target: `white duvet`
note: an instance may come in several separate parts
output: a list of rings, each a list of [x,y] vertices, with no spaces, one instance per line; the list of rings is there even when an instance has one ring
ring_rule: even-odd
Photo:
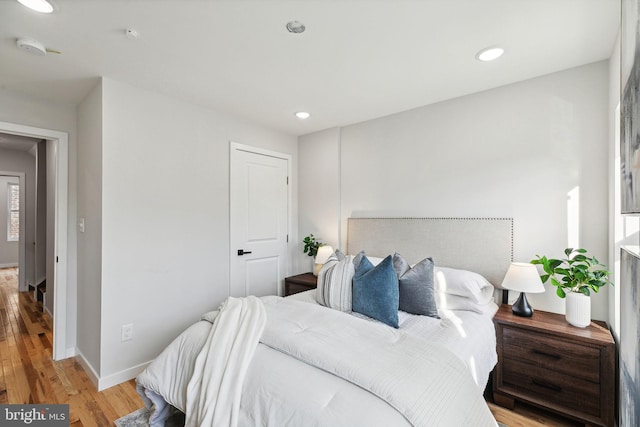
[[[242,390],[238,426],[293,426],[496,426],[483,398],[481,389],[473,380],[468,363],[441,346],[407,332],[389,327],[317,305],[275,297],[264,297],[263,301],[267,311],[267,325],[247,371]],[[188,400],[186,386],[194,372],[194,361],[204,344],[212,324],[203,320],[186,330],[138,377],[138,387],[146,398],[147,406],[155,402],[156,414],[165,413],[164,401],[184,411]],[[453,319],[433,320],[436,329],[460,329]],[[425,326],[411,319],[424,316],[410,316],[403,319],[407,330],[419,331]]]
[[[399,322],[400,330],[425,339],[430,342],[439,344],[451,351],[466,365],[480,390],[484,391],[490,374],[497,362],[495,328],[492,319],[499,307],[491,301],[485,304],[476,304],[469,310],[439,310],[440,320],[426,316],[414,315],[399,310]],[[316,289],[292,295],[286,298],[318,305],[314,290]],[[357,313],[351,313],[355,316],[376,323],[377,321]]]

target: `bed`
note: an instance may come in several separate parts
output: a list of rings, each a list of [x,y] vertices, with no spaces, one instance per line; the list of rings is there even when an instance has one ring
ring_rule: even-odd
[[[496,362],[495,339],[492,317],[496,310],[494,287],[498,288],[512,258],[512,219],[506,218],[350,218],[344,258],[327,263],[320,274],[318,289],[285,298],[273,296],[259,298],[229,299],[222,308],[203,315],[201,321],[191,326],[172,342],[137,379],[138,391],[151,411],[150,426],[161,426],[176,409],[187,413],[186,425],[337,426],[496,426],[495,421],[482,397],[489,375]],[[407,274],[418,271],[424,265],[432,265],[433,295],[438,307],[425,315],[414,314],[397,309],[391,327],[386,318],[375,318],[350,309],[362,303],[363,290],[355,286],[370,283],[372,271],[389,276],[388,263],[405,261]],[[341,283],[348,280],[351,300],[345,300],[342,293],[346,286],[335,292],[335,277]],[[404,276],[396,270],[396,288],[410,289],[400,281]],[[354,269],[355,273],[346,275],[339,265]],[[247,344],[237,337],[249,337]],[[425,263],[429,256],[436,262]]]

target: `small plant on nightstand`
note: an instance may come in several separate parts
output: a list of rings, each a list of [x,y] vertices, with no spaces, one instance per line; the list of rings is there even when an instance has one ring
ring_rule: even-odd
[[[319,240],[312,234],[311,234],[303,239],[304,247],[304,253],[311,257],[316,257],[319,247],[324,244]]]
[[[581,293],[588,297],[592,291],[597,293],[601,287],[612,284],[608,279],[610,272],[606,270],[607,267],[599,262],[595,257],[588,257],[586,249],[579,249],[567,248],[564,252],[567,258],[563,259],[552,259],[542,256],[536,255],[537,259],[532,260],[531,263],[541,265],[545,273],[540,276],[543,283],[550,281],[552,285],[556,286],[556,293],[560,298],[565,298],[567,292]]]
[[[605,265],[601,263],[593,256],[588,256],[587,250],[568,248],[564,251],[566,258],[562,259],[554,259],[536,255],[537,258],[531,261],[532,264],[541,265],[545,273],[540,276],[543,283],[550,281],[552,285],[556,287],[556,294],[562,298],[567,298],[566,307],[566,318],[569,323],[575,326],[584,327],[590,325],[590,298],[591,292],[599,292],[600,288],[609,284],[613,285],[608,279],[610,273]]]

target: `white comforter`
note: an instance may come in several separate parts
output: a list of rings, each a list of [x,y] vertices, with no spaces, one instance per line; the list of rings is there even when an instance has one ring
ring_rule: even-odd
[[[496,425],[477,387],[464,364],[446,349],[400,331],[320,306],[274,297],[264,297],[268,322],[243,384],[238,426],[264,425],[269,426],[409,426],[492,426]],[[164,401],[184,411],[186,399],[186,385],[193,374],[195,358],[206,340],[211,323],[199,322],[176,339],[138,378],[139,389],[156,404],[157,412],[163,412]]]

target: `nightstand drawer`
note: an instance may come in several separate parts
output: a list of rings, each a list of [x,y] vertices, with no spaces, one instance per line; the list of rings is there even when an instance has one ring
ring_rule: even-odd
[[[559,373],[586,380],[598,384],[600,380],[600,349],[589,347],[531,331],[523,331],[506,327],[503,330],[503,358],[508,359],[513,359],[525,362],[531,367],[537,367],[544,368],[549,376]],[[555,372],[550,374],[549,370]]]
[[[513,389],[514,393],[532,396],[533,401],[543,402],[550,407],[557,409],[567,408],[572,409],[579,408],[582,413],[596,417],[600,417],[600,385],[591,382],[574,378],[568,375],[555,372],[551,372],[547,369],[511,359],[504,359],[503,364],[503,383],[506,388]]]
[[[317,277],[310,273],[305,273],[293,276],[285,278],[285,287],[284,296],[286,296],[314,289],[317,287]]]
[[[290,283],[288,287],[288,291],[287,295],[291,295],[310,290],[315,288],[307,285],[298,284],[294,283]]]

